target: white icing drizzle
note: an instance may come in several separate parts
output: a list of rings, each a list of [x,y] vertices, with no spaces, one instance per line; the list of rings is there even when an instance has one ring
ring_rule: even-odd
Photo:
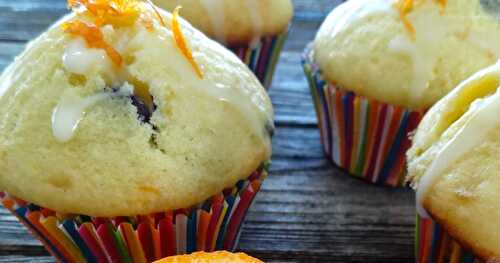
[[[470,117],[464,125],[442,149],[433,160],[430,166],[421,178],[418,184],[416,197],[418,214],[427,219],[429,216],[423,205],[424,199],[430,188],[434,183],[437,177],[443,173],[449,167],[461,157],[483,141],[484,135],[496,127],[499,121],[498,116],[498,112],[500,112],[500,88],[497,88],[496,93],[486,98],[477,100],[471,105],[469,110],[474,111]],[[465,82],[462,87],[468,85],[472,82],[487,75],[500,75],[500,63],[497,64],[478,73]],[[461,88],[459,87],[453,92],[460,92]]]
[[[63,66],[68,72],[81,75],[85,75],[98,73],[105,77],[106,81],[112,86],[118,86],[125,82],[127,73],[124,68],[117,69],[117,68],[113,66],[113,63],[104,50],[100,49],[88,48],[85,40],[81,37],[76,37],[68,43],[62,58]],[[125,36],[118,40],[113,48],[123,54],[128,44]],[[106,32],[111,35],[114,31],[111,26],[105,26],[103,32]]]
[[[228,103],[238,108],[257,136],[264,140],[268,137],[264,129],[266,122],[272,123],[272,119],[269,119],[268,111],[262,103],[264,99],[257,93],[249,89],[245,88],[248,83],[234,83],[230,85],[217,81],[215,78],[211,79],[205,78],[201,79],[197,77],[190,67],[190,65],[186,65],[186,67],[178,67],[179,70],[185,72],[179,75],[183,77],[183,84],[187,87],[195,88],[215,98],[222,103]],[[241,85],[241,88],[237,88],[233,85]],[[239,72],[235,72],[235,74],[239,74]]]
[[[409,34],[405,31],[404,35],[396,37],[389,42],[388,49],[394,53],[406,55],[410,58],[413,64],[413,76],[411,80],[409,88],[412,92],[413,98],[418,99],[423,95],[426,88],[428,88],[430,80],[433,78],[433,70],[438,58],[438,54],[443,47],[435,43],[444,43],[443,39],[451,35],[457,27],[452,21],[446,21],[447,17],[440,14],[440,10],[433,3],[419,11],[427,15],[411,13],[408,16],[416,31],[416,36],[415,40],[410,39]]]
[[[416,44],[406,37],[398,36],[390,41],[388,48],[395,53],[407,55],[411,60],[413,64],[413,79],[411,79],[410,87],[412,91],[413,98],[419,98],[423,93],[422,91],[428,86],[428,82],[431,77],[433,73],[433,66],[435,62],[435,58],[432,58],[430,55],[420,51]]]
[[[74,133],[89,107],[103,100],[117,96],[130,96],[133,92],[133,88],[130,84],[126,83],[116,92],[104,92],[83,98],[78,95],[74,89],[68,89],[68,91],[64,93],[55,109],[54,110],[52,116],[52,127],[53,135],[56,139],[58,141],[62,143],[67,142],[73,138]]]
[[[250,47],[253,48],[257,48],[260,42],[260,38],[262,37],[262,31],[263,25],[262,16],[260,12],[260,8],[257,0],[245,0],[246,5],[248,10],[252,25],[253,33],[253,37],[251,42],[250,43]]]
[[[200,2],[203,6],[207,13],[208,13],[212,28],[215,35],[216,40],[225,45],[226,41],[225,20],[225,11],[224,2],[219,0],[200,0]]]
[[[177,47],[173,39],[169,37],[167,44],[162,44],[161,50],[171,58],[164,66],[170,71],[175,72],[180,79],[181,86],[186,88],[191,87],[211,96],[224,103],[229,103],[240,111],[251,127],[256,135],[263,140],[268,140],[268,135],[264,132],[266,123],[273,123],[272,116],[272,109],[267,109],[264,103],[266,100],[265,93],[254,92],[256,90],[246,87],[252,87],[256,84],[237,81],[228,84],[226,81],[219,81],[215,74],[205,74],[205,78],[201,79],[196,75],[192,67]],[[239,67],[225,67],[222,69],[217,69],[236,76],[243,74]],[[212,41],[206,41],[206,50],[219,50],[219,45]],[[197,47],[192,48],[194,60],[199,61],[199,57],[207,56],[202,52],[197,52]],[[232,59],[234,63],[241,64],[240,60],[236,56],[224,57],[224,59]],[[143,34],[149,34],[143,29],[136,37],[141,38]],[[204,64],[199,64],[202,71],[204,71]],[[187,28],[183,28],[184,32],[187,32]]]
[[[87,48],[84,38],[77,37],[68,44],[65,50],[63,57],[63,65],[65,69],[72,73],[79,74],[86,74],[90,72],[92,68],[97,66],[101,67],[108,64],[107,61],[107,56],[104,50]]]

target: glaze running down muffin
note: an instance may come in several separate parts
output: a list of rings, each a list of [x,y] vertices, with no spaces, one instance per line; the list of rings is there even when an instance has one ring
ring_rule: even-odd
[[[405,186],[405,153],[411,144],[407,135],[415,129],[426,110],[463,80],[478,70],[495,63],[500,57],[500,21],[488,1],[470,0],[351,0],[342,4],[331,12],[320,28],[314,41],[305,51],[304,68],[309,80],[318,118],[325,153],[336,164],[353,175],[375,184],[390,186]]]
[[[270,131],[273,127],[271,103],[263,88],[253,74],[231,53],[193,28],[179,17],[177,32],[171,15],[145,3],[130,1],[111,1],[120,6],[122,13],[116,16],[94,16],[92,10],[108,5],[108,1],[94,1],[76,1],[76,5],[87,5],[87,10],[68,15],[28,45],[26,50],[5,70],[0,79],[0,187],[15,196],[61,212],[103,216],[132,215],[188,207],[201,201],[247,177],[270,157]],[[179,37],[183,38],[185,47],[179,41]]]
[[[500,231],[496,222],[500,219],[498,204],[500,177],[498,173],[499,164],[498,160],[500,145],[499,133],[500,121],[498,114],[500,110],[500,63],[480,71],[462,83],[430,109],[419,126],[413,140],[413,147],[407,152],[408,160],[409,179],[417,192],[417,205],[419,214],[424,218],[431,217],[445,229],[451,236],[476,255],[486,261],[500,258]]]

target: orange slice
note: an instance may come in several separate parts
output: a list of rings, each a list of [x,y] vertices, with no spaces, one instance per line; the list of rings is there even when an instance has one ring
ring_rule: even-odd
[[[249,256],[243,253],[232,253],[223,251],[209,253],[205,252],[197,252],[190,255],[184,255],[168,257],[164,259],[154,262],[155,263],[262,263],[264,262]]]

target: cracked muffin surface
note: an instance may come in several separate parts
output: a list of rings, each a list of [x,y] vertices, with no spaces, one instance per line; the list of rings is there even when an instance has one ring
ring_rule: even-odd
[[[204,200],[241,180],[246,178],[271,156],[270,135],[273,128],[273,114],[270,100],[256,78],[237,57],[193,28],[181,18],[153,7],[146,2],[124,1],[114,0],[94,3],[112,2],[118,6],[111,17],[96,17],[92,10],[103,6],[85,6],[88,1],[68,1],[78,7],[77,11],[65,17],[28,45],[26,49],[4,72],[0,78],[0,189],[20,198],[63,213],[75,213],[96,216],[119,216],[143,214],[188,207]]]

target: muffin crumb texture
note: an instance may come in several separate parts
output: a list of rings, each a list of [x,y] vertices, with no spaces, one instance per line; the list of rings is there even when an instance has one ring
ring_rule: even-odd
[[[171,30],[175,20],[172,15],[144,2],[114,0],[110,1],[90,1],[96,5],[83,1],[69,1],[78,11],[65,17],[28,45],[26,49],[5,71],[0,79],[0,188],[15,196],[62,213],[74,213],[95,216],[120,216],[143,214],[188,207],[202,201],[247,177],[270,157],[270,136],[267,127],[271,127],[273,115],[270,100],[256,78],[237,57],[193,28],[179,17],[179,31]],[[182,34],[185,46],[179,45],[178,34]],[[112,12],[105,8],[111,3],[115,7]],[[199,67],[200,75],[194,67]]]
[[[500,150],[498,110],[500,112],[500,64],[496,64],[477,73],[461,84],[448,95],[431,108],[421,123],[414,137],[412,147],[407,154],[409,179],[417,190],[417,200],[420,212],[424,217],[428,214],[446,229],[451,235],[484,259],[500,258],[500,232],[497,226],[491,223],[500,217],[500,212],[497,208],[500,195],[500,176],[498,176]]]

